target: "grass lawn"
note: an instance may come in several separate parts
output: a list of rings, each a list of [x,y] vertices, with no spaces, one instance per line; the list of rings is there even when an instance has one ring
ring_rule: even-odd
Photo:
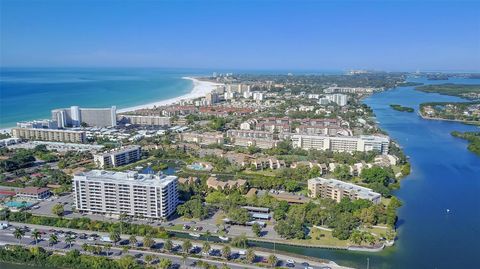
[[[300,240],[297,239],[287,240],[298,244],[322,245],[344,247],[348,246],[349,242],[348,240],[340,240],[332,236],[332,232],[330,231],[321,230],[316,228],[312,228],[309,234],[311,238],[312,239]]]

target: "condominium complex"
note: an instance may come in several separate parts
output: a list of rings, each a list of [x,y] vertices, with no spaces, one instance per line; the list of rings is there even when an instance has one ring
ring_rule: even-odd
[[[177,180],[177,176],[163,176],[148,174],[139,174],[135,172],[115,172],[100,170],[92,170],[92,171],[81,173],[74,176],[73,180],[74,198],[75,206],[80,212],[99,213],[115,215],[125,214],[129,216],[159,219],[166,218],[175,212],[178,203]]]
[[[190,132],[188,133],[183,133],[179,135],[181,140],[182,141],[186,142],[190,142],[207,145],[210,144],[223,144],[224,142],[224,138],[222,133],[220,132],[210,132],[200,133],[194,132]]]
[[[348,100],[348,96],[344,94],[332,94],[330,95],[326,95],[326,97],[325,98],[329,100],[331,102],[333,102],[340,106],[344,106],[346,105]]]
[[[227,133],[227,137],[229,137],[234,145],[246,147],[251,146],[255,146],[259,148],[266,149],[272,148],[276,146],[278,140],[274,140],[274,134],[270,132],[266,131],[246,130],[229,130]]]
[[[32,140],[55,141],[61,142],[86,143],[86,133],[83,131],[63,130],[55,129],[50,129],[28,128],[12,128],[12,136],[16,138],[27,139]]]
[[[120,115],[120,117],[124,119],[129,123],[134,125],[149,126],[157,126],[166,127],[170,126],[170,117],[154,116],[133,115]]]
[[[115,149],[99,154],[94,154],[94,163],[100,168],[111,167],[115,167],[125,165],[137,161],[141,159],[141,147],[137,145],[132,145],[116,149]]]
[[[310,197],[314,197],[329,198],[335,200],[336,202],[340,202],[342,198],[348,198],[352,200],[363,199],[371,201],[375,204],[379,204],[381,201],[381,195],[378,193],[372,191],[371,189],[334,179],[327,179],[319,177],[308,180],[308,188]]]
[[[58,128],[73,127],[78,127],[85,123],[87,126],[96,127],[107,127],[116,126],[116,109],[115,105],[110,108],[81,108],[77,106],[73,106],[69,108],[56,109],[51,111],[52,115],[52,120],[56,121],[58,125]]]
[[[388,137],[374,136],[366,136],[350,137],[338,136],[308,135],[294,135],[291,137],[293,147],[308,150],[312,149],[319,150],[329,150],[337,152],[350,152],[359,151],[363,152],[368,151],[375,150],[383,154],[388,154],[390,140]]]
[[[31,121],[17,122],[17,127],[20,128],[33,128],[52,129],[56,129],[58,128],[58,124],[56,121],[47,119],[43,119],[45,120],[35,120]]]

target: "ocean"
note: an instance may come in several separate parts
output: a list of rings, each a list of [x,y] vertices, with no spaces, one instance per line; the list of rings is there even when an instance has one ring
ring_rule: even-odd
[[[168,99],[189,93],[193,87],[192,81],[181,78],[185,76],[196,76],[210,74],[212,73],[200,70],[174,69],[127,69],[113,68],[109,69],[65,68],[60,69],[42,68],[5,68],[0,70],[0,128],[12,127],[19,121],[50,118],[50,111],[56,108],[69,107],[73,105],[84,107],[105,107],[116,106],[120,109]]]

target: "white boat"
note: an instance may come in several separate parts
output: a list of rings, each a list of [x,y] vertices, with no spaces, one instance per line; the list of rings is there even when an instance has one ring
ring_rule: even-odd
[[[199,238],[201,235],[197,233],[189,233],[190,236],[194,237]]]
[[[229,241],[229,237],[222,236],[218,236],[220,240],[225,241]]]

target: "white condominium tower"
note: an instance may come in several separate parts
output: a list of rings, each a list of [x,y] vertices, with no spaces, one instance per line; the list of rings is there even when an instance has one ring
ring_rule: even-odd
[[[52,119],[58,123],[58,128],[73,127],[79,127],[84,123],[91,127],[107,127],[116,126],[117,119],[116,118],[116,109],[115,105],[110,108],[81,108],[77,106],[71,106],[73,107],[52,110]]]
[[[177,176],[170,176],[146,174],[141,174],[134,172],[116,172],[101,170],[94,170],[75,175],[73,179],[73,184],[75,204],[76,208],[81,212],[98,213],[116,215],[124,214],[135,217],[159,219],[166,218],[175,212],[178,203],[177,180]]]
[[[120,147],[122,148],[113,149],[109,151],[97,154],[94,155],[94,162],[99,168],[112,167],[116,167],[128,164],[137,161],[141,159],[141,147],[137,145],[129,145],[131,146]]]
[[[351,137],[335,136],[313,135],[292,135],[292,144],[294,148],[301,148],[305,150],[315,149],[316,150],[329,150],[337,152],[350,152],[359,151],[363,152],[368,151],[375,150],[383,154],[388,154],[390,141],[389,137],[375,136],[365,136]]]

